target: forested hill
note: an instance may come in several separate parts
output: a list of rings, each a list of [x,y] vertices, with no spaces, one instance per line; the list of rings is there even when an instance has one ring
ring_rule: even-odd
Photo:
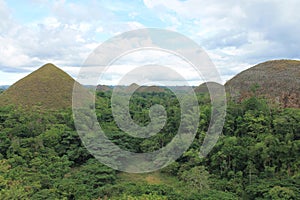
[[[57,109],[67,108],[72,106],[72,93],[75,81],[75,80],[66,73],[54,65],[52,64],[46,64],[40,68],[24,78],[20,80],[14,84],[6,90],[0,95],[0,106],[12,104],[20,106],[27,108],[38,107],[44,109],[52,109],[59,110]]]
[[[291,107],[300,108],[300,61],[294,60],[276,60],[272,61],[269,61],[259,64],[240,73],[234,77],[225,84],[227,91],[233,99],[238,100],[238,101],[249,97],[254,93],[259,96],[263,96],[268,99],[273,103],[277,104],[284,107]]]

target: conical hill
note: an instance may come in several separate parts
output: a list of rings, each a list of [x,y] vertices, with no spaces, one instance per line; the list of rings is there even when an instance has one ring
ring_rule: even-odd
[[[26,108],[38,107],[44,109],[52,109],[56,110],[71,107],[72,105],[72,94],[75,80],[66,73],[54,65],[52,64],[46,64],[37,70],[33,72],[24,78],[15,83],[4,92],[0,96],[0,106],[12,104]]]

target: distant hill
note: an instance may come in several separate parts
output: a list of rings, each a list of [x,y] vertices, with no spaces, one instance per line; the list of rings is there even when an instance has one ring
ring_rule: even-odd
[[[132,91],[136,90],[141,86],[137,85],[139,84],[133,83],[132,84],[126,87],[125,88],[126,91]]]
[[[97,85],[96,90],[101,92],[105,92],[112,91],[112,88],[108,86],[104,85]]]
[[[194,92],[197,93],[209,93],[208,89],[208,85],[212,91],[210,92],[214,92],[218,89],[222,88],[223,86],[221,84],[214,82],[205,82],[194,88]]]
[[[163,88],[158,86],[139,86],[138,84],[134,83],[130,84],[132,85],[126,86],[116,86],[114,87],[118,90],[116,91],[125,92],[130,92],[135,91],[133,92],[138,92],[143,93],[141,92],[150,93],[154,92],[157,93],[165,92],[167,91]],[[102,85],[101,87],[103,91],[105,89]]]
[[[1,84],[0,89],[5,90],[11,86],[7,85],[2,85]]]
[[[151,93],[153,92],[158,93],[165,92],[165,89],[161,87],[157,86],[142,86],[138,88],[137,91],[138,92],[146,92]]]
[[[259,64],[240,73],[234,77],[225,84],[226,90],[230,95],[232,99],[239,101],[248,97],[252,95],[263,96],[275,103],[279,104],[284,107],[291,107],[300,108],[300,61],[294,60],[276,60],[272,61],[269,61]]]
[[[178,92],[187,92],[194,89],[194,86],[167,86],[169,87],[165,86],[161,88],[164,88],[166,90],[170,89],[170,90]]]
[[[174,91],[181,92],[185,92],[189,91],[195,87],[193,86],[139,86],[138,84],[134,83],[128,86],[120,85],[115,86],[99,85],[96,86],[96,90],[100,92],[104,92],[113,91],[114,88],[116,88],[120,91],[124,91],[127,92],[133,90],[135,90],[135,92],[156,92],[160,93],[161,92],[166,92],[171,90]],[[92,89],[92,86],[91,87]],[[137,88],[139,89],[136,89]]]
[[[66,73],[54,65],[52,64],[46,64],[40,68],[24,78],[20,80],[14,84],[6,90],[0,95],[0,106],[6,105],[13,104],[26,108],[39,107],[43,109],[56,109],[54,110],[70,107],[72,106],[72,94],[75,80]]]

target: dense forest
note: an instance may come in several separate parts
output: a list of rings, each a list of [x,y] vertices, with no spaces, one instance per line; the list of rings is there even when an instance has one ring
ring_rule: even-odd
[[[130,199],[150,200],[155,199],[204,199],[208,200],[223,199],[300,199],[300,110],[295,108],[283,108],[279,106],[268,104],[266,100],[253,95],[241,102],[229,101],[223,132],[216,145],[207,157],[199,158],[199,151],[210,121],[211,110],[209,94],[203,94],[197,95],[200,107],[200,121],[196,137],[190,148],[174,163],[158,171],[145,174],[130,174],[114,170],[98,162],[84,147],[75,129],[71,108],[58,111],[42,110],[37,105],[34,109],[28,110],[11,105],[0,108],[0,199]],[[97,117],[108,138],[123,149],[138,153],[154,151],[166,145],[176,135],[180,120],[180,107],[176,96],[171,92],[144,92],[134,93],[130,101],[130,113],[134,121],[143,126],[149,123],[149,108],[156,103],[165,107],[168,117],[167,122],[162,130],[156,135],[147,139],[133,138],[121,131],[115,123],[111,110],[111,92],[97,92],[96,105]]]

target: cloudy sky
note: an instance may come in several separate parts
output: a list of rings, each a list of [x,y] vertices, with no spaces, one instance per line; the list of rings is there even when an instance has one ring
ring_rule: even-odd
[[[0,0],[0,85],[10,85],[44,64],[50,62],[58,66],[76,78],[80,68],[89,54],[99,45],[108,39],[123,32],[142,28],[160,28],[175,31],[182,34],[196,42],[206,51],[221,75],[223,82],[245,69],[258,63],[273,59],[300,59],[300,11],[300,0],[254,0],[250,1],[246,0],[237,1],[233,0],[169,0],[103,1],[89,0],[85,1],[73,0],[31,0],[25,1],[9,0],[5,1]],[[186,76],[192,84],[200,84],[186,69]],[[118,70],[113,71],[122,71],[126,68],[130,69],[130,63],[121,63]],[[114,84],[113,78],[102,81],[103,84]]]

